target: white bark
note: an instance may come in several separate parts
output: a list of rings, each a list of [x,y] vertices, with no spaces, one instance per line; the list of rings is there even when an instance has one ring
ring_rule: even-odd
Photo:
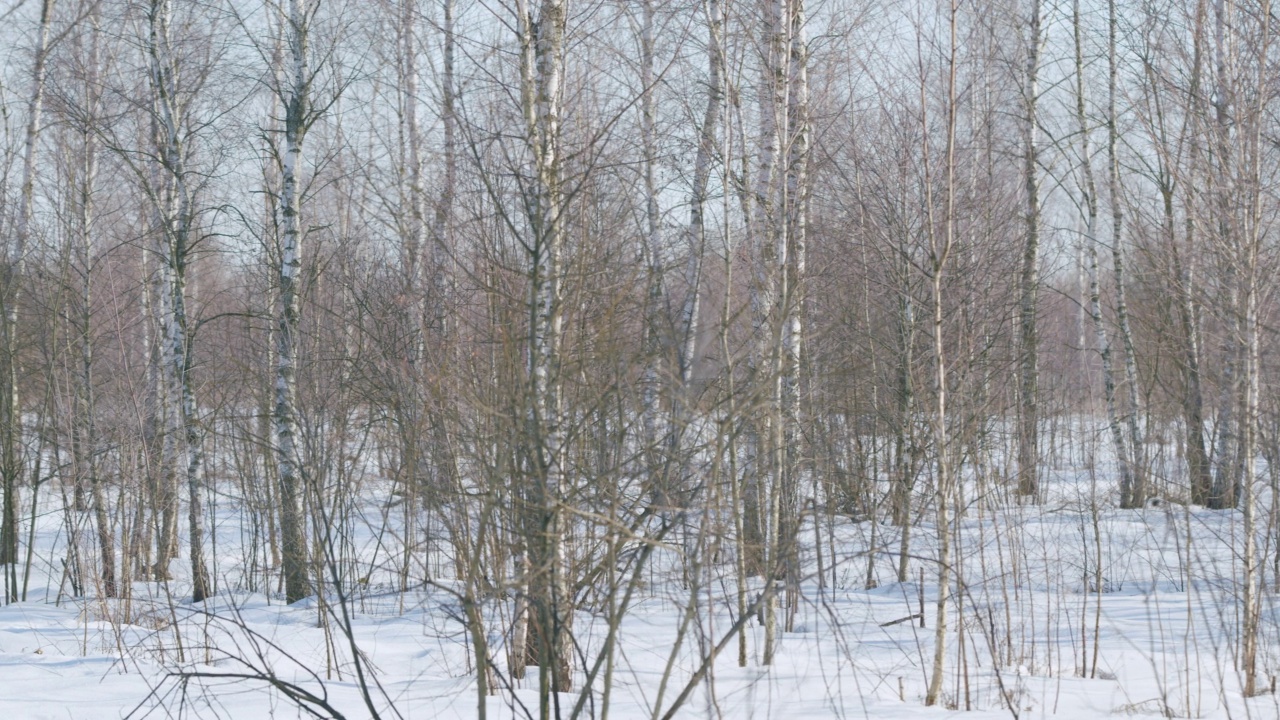
[[[662,486],[665,480],[660,453],[660,439],[664,434],[663,420],[659,404],[659,377],[664,348],[661,315],[664,294],[661,216],[656,178],[657,144],[655,121],[655,97],[657,89],[655,81],[654,14],[653,0],[643,0],[641,4],[640,67],[641,75],[640,124],[645,211],[644,239],[642,245],[642,258],[647,267],[648,283],[644,311],[644,369],[641,384],[643,445],[645,449],[646,467],[641,471],[649,476],[655,501],[661,507],[671,507],[674,503],[671,493],[672,488]]]
[[[786,326],[785,306],[789,298],[787,266],[789,245],[783,161],[785,156],[784,140],[788,138],[787,116],[790,46],[788,38],[790,26],[785,0],[764,0],[762,8],[765,56],[761,67],[759,164],[756,194],[756,231],[761,256],[757,260],[754,304],[758,347],[756,376],[768,386],[765,432],[758,432],[753,483],[749,488],[762,503],[763,577],[769,585],[779,581],[781,497],[786,472],[783,385],[784,350],[781,336]],[[765,630],[763,664],[771,665],[776,651],[778,592],[767,592],[763,610]]]
[[[277,471],[280,484],[282,559],[287,602],[296,602],[309,594],[308,553],[305,537],[305,517],[302,506],[305,478],[296,441],[297,427],[297,344],[300,321],[299,285],[304,236],[300,215],[300,196],[299,189],[304,139],[311,119],[308,58],[309,3],[302,0],[290,0],[287,17],[281,21],[288,57],[281,85],[277,90],[285,109],[284,152],[280,160],[281,182],[279,209],[281,254],[277,271],[278,292],[276,314],[276,367],[274,423]]]
[[[528,359],[530,402],[526,443],[530,445],[526,466],[532,474],[534,498],[528,544],[527,569],[525,586],[532,602],[525,604],[537,623],[536,641],[532,648],[540,665],[540,692],[542,712],[547,712],[549,693],[568,691],[572,684],[573,653],[572,632],[573,607],[569,581],[563,503],[565,499],[563,410],[559,376],[563,314],[562,301],[564,261],[564,201],[561,185],[561,108],[564,73],[563,45],[567,19],[566,0],[542,0],[535,20],[526,0],[518,2],[521,51],[522,100],[527,146],[532,166],[533,196],[526,199],[530,254],[529,302],[530,325]]]
[[[403,258],[407,279],[406,296],[415,299],[416,338],[409,361],[413,366],[423,362],[425,353],[428,292],[425,283],[427,249],[425,245],[425,194],[423,186],[421,148],[422,140],[418,117],[417,57],[416,0],[401,0],[398,29],[400,34],[399,60],[402,87],[404,171],[408,182],[403,186],[407,196],[403,202],[408,215],[405,219]],[[438,216],[433,230],[438,240],[441,229]],[[413,473],[417,474],[418,468],[412,468]]]
[[[949,11],[949,57],[947,83],[947,110],[945,159],[945,198],[943,226],[940,234],[934,217],[933,184],[929,143],[928,102],[925,85],[921,85],[921,110],[927,218],[930,242],[930,279],[931,283],[935,410],[931,419],[934,450],[936,454],[935,508],[938,551],[938,589],[935,612],[933,664],[925,700],[927,706],[935,705],[940,700],[945,669],[952,570],[952,528],[951,507],[956,490],[952,475],[947,424],[947,374],[944,335],[943,275],[953,245],[955,230],[955,179],[957,16],[959,0],[951,0]]]
[[[170,26],[172,10],[170,0],[153,0],[150,8],[148,43],[152,100],[155,113],[157,156],[162,167],[161,186],[152,190],[157,196],[163,232],[161,255],[166,283],[161,356],[168,374],[169,398],[177,406],[169,415],[175,422],[171,440],[174,453],[166,461],[183,462],[188,495],[188,521],[194,602],[201,602],[212,590],[203,552],[204,524],[202,503],[204,461],[203,432],[199,424],[191,375],[189,324],[187,309],[186,286],[196,211],[188,176],[184,143],[186,105],[181,95],[185,90],[178,85],[181,71],[172,49]]]
[[[780,492],[780,543],[783,548],[787,589],[787,631],[792,631],[799,602],[799,560],[797,556],[796,539],[799,529],[798,489],[801,470],[801,458],[805,456],[800,426],[802,414],[802,357],[804,345],[804,322],[810,175],[811,135],[805,0],[791,0],[790,19],[790,52],[788,74],[787,120],[789,132],[786,191],[787,248],[785,274],[787,279],[782,311],[785,321],[782,337],[784,364],[782,370],[783,468]]]
[[[1239,415],[1235,408],[1240,396],[1240,358],[1242,327],[1239,287],[1239,250],[1233,220],[1232,200],[1236,193],[1231,180],[1233,165],[1231,101],[1231,85],[1229,80],[1228,15],[1229,8],[1225,0],[1214,0],[1214,81],[1210,101],[1215,113],[1213,133],[1215,166],[1211,175],[1218,249],[1222,256],[1224,297],[1222,312],[1227,318],[1227,328],[1223,344],[1222,375],[1217,425],[1218,433],[1215,455],[1218,463],[1207,504],[1214,509],[1234,507],[1237,501],[1241,470]]]
[[[1041,23],[1041,0],[1030,0],[1031,10],[1027,40],[1027,63],[1025,72],[1024,103],[1026,115],[1024,119],[1024,176],[1026,211],[1026,226],[1019,289],[1019,377],[1020,411],[1018,441],[1018,495],[1035,500],[1039,493],[1038,470],[1039,370],[1038,359],[1038,318],[1040,227],[1040,202],[1038,109],[1040,52],[1042,40]]]
[[[1259,264],[1263,250],[1263,215],[1261,149],[1266,100],[1260,98],[1250,110],[1250,132],[1247,138],[1248,180],[1251,196],[1246,216],[1247,230],[1242,239],[1244,308],[1243,313],[1243,396],[1241,419],[1241,479],[1240,497],[1244,542],[1242,560],[1244,572],[1240,632],[1241,671],[1244,676],[1244,695],[1259,695],[1257,657],[1260,645],[1262,603],[1260,597],[1262,564],[1257,543],[1256,497],[1255,493],[1261,375],[1260,296],[1263,290]],[[1261,8],[1259,33],[1262,57],[1267,57],[1271,41],[1271,2],[1264,0]],[[1258,69],[1257,87],[1265,87],[1269,81],[1266,69]]]

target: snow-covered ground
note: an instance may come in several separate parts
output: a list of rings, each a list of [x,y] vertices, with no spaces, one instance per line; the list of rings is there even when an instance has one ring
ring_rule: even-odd
[[[732,638],[674,718],[936,718],[970,709],[969,717],[1082,718],[1127,715],[1210,718],[1280,718],[1275,694],[1244,699],[1235,663],[1239,623],[1241,515],[1171,504],[1121,512],[1105,502],[1083,471],[1056,471],[1045,504],[998,507],[971,498],[954,537],[961,572],[948,642],[948,675],[940,708],[922,706],[933,655],[936,578],[931,512],[914,529],[909,583],[896,583],[898,530],[879,525],[873,549],[869,522],[807,520],[800,536],[808,572],[792,631],[783,633],[773,666],[761,665],[762,627],[747,625],[748,666],[739,668],[737,640]],[[26,601],[0,607],[0,718],[220,717],[233,719],[310,717],[262,675],[311,693],[348,718],[466,718],[478,715],[472,655],[459,606],[445,584],[399,593],[390,571],[368,575],[348,601],[352,636],[364,661],[357,668],[338,607],[313,599],[292,605],[246,588],[239,508],[225,499],[215,510],[219,596],[197,607],[185,602],[183,582],[135,584],[130,604],[69,597],[62,587],[66,531],[51,493],[36,533],[35,567]],[[657,554],[621,624],[607,715],[617,720],[665,715],[711,647],[723,638],[736,617],[737,587],[730,552],[700,568],[700,584],[681,582],[675,546]],[[1274,568],[1269,562],[1264,577],[1259,668],[1263,688],[1280,669]],[[536,669],[523,680],[506,682],[487,701],[489,718],[538,717]],[[367,498],[369,521],[357,523],[350,547],[375,571],[388,554],[377,497]],[[595,658],[609,629],[600,607],[579,611],[573,632],[587,658]],[[499,671],[506,606],[486,606]],[[602,717],[604,682],[598,680],[579,717]],[[700,606],[683,642],[676,638],[691,596]],[[918,613],[923,576],[926,628],[910,617]],[[561,715],[569,718],[578,697],[561,696]],[[367,706],[356,669],[363,670],[374,708]],[[202,674],[184,681],[172,673],[181,670]],[[867,590],[868,565],[876,586]]]

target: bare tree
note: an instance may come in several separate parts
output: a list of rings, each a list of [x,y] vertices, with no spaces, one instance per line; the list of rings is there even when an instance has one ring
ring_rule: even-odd
[[[928,104],[925,67],[921,67],[921,113],[926,195],[926,207],[929,243],[929,275],[931,283],[935,407],[931,420],[936,470],[934,494],[938,551],[938,589],[936,605],[933,667],[924,704],[931,706],[938,702],[942,687],[947,649],[948,613],[952,567],[952,505],[956,503],[956,490],[951,462],[947,422],[947,391],[948,379],[944,323],[943,273],[953,248],[955,231],[955,185],[957,26],[959,0],[951,0],[948,16],[948,59],[946,73],[946,105],[943,218],[940,231],[934,214],[932,166],[929,147]]]
[[[522,464],[530,482],[525,534],[527,557],[517,559],[525,574],[523,611],[516,632],[516,648],[528,641],[519,637],[524,630],[533,636],[527,650],[541,668],[539,683],[543,718],[551,712],[550,694],[570,690],[574,663],[572,632],[573,603],[567,553],[564,508],[567,486],[561,367],[566,223],[561,132],[564,72],[564,41],[569,10],[563,0],[542,0],[535,14],[528,0],[518,0],[516,7],[520,49],[520,91],[524,141],[529,162],[530,185],[524,192],[528,273],[528,387]]]
[[[192,377],[192,325],[187,308],[188,271],[199,236],[197,204],[184,141],[190,128],[187,113],[192,94],[178,83],[185,71],[194,76],[193,69],[180,64],[173,50],[170,23],[172,15],[171,0],[152,0],[147,12],[149,76],[158,169],[154,174],[157,184],[148,190],[155,203],[161,232],[157,249],[164,286],[161,354],[167,380],[166,396],[174,408],[165,415],[173,421],[166,444],[165,467],[182,464],[188,493],[188,515],[193,602],[200,602],[211,594],[212,588],[204,554],[203,472],[205,450]]]
[[[1038,305],[1040,286],[1040,233],[1041,217],[1038,103],[1040,92],[1039,77],[1041,61],[1040,53],[1043,42],[1041,0],[1029,0],[1029,15],[1025,38],[1027,52],[1023,94],[1024,112],[1023,138],[1026,227],[1019,284],[1019,322],[1018,365],[1019,371],[1018,466],[1017,490],[1019,495],[1032,499],[1038,497],[1039,431],[1040,415]]]
[[[281,7],[279,28],[288,55],[283,67],[272,70],[278,72],[273,89],[284,110],[283,143],[275,145],[280,176],[279,201],[280,253],[276,273],[277,289],[276,320],[274,429],[277,473],[280,491],[282,565],[288,602],[296,602],[310,593],[309,554],[306,538],[303,502],[307,480],[298,443],[298,337],[300,329],[300,288],[305,230],[301,215],[303,159],[304,142],[308,131],[319,115],[313,97],[313,85],[316,75],[310,64],[309,45],[312,23],[320,6],[319,0],[289,0],[287,12]]]

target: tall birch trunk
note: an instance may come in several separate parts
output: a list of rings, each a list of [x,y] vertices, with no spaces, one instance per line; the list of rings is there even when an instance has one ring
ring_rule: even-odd
[[[184,142],[186,108],[178,84],[181,73],[171,47],[170,23],[172,10],[170,0],[155,0],[150,7],[148,46],[151,88],[156,119],[157,156],[163,169],[160,186],[152,191],[157,195],[163,230],[161,257],[164,267],[166,310],[163,320],[163,344],[161,352],[168,375],[169,399],[176,405],[170,416],[175,420],[171,441],[174,447],[172,462],[181,462],[188,493],[188,521],[193,602],[200,602],[210,594],[212,588],[204,556],[203,476],[204,464],[203,432],[199,424],[191,374],[189,321],[187,310],[186,287],[195,215],[194,200],[188,180]]]
[[[416,300],[416,337],[409,362],[415,364],[421,363],[424,355],[427,291],[423,280],[426,272],[425,219],[425,195],[422,176],[421,133],[418,119],[417,54],[416,10],[417,4],[414,0],[402,0],[398,25],[400,46],[399,57],[402,88],[404,172],[407,176],[406,197],[403,202],[407,208],[407,222],[404,231],[403,262],[408,269],[406,295]],[[438,222],[432,231],[438,231]]]
[[[1017,491],[1019,495],[1034,500],[1039,494],[1038,470],[1039,448],[1038,437],[1039,409],[1038,319],[1040,228],[1041,214],[1038,145],[1038,107],[1041,34],[1041,0],[1031,0],[1031,13],[1027,41],[1027,63],[1025,72],[1024,173],[1026,212],[1026,226],[1019,284],[1019,389],[1018,474]]]
[[[1259,162],[1260,151],[1256,127],[1260,124],[1262,114],[1260,106],[1252,120],[1256,126],[1248,150],[1250,157],[1250,184],[1253,196],[1247,220],[1248,228],[1242,253],[1242,331],[1242,391],[1239,434],[1239,461],[1241,478],[1237,497],[1241,507],[1243,544],[1241,560],[1243,567],[1242,606],[1240,610],[1240,668],[1244,678],[1244,692],[1246,696],[1258,695],[1257,658],[1261,620],[1259,596],[1262,563],[1258,557],[1255,485],[1256,481],[1257,431],[1260,385],[1259,299],[1258,266],[1261,242],[1261,194],[1258,189],[1261,178]],[[1264,18],[1263,29],[1270,25]]]
[[[1258,237],[1253,237],[1249,254],[1253,262],[1246,270],[1244,337],[1244,396],[1241,433],[1242,480],[1239,496],[1242,514],[1243,547],[1241,560],[1243,567],[1242,595],[1240,613],[1240,668],[1244,678],[1244,694],[1248,697],[1259,694],[1257,663],[1261,618],[1260,583],[1263,561],[1258,557],[1255,485],[1256,477],[1257,420],[1260,390],[1259,374],[1260,348],[1258,333],[1258,306],[1256,279]],[[1255,214],[1254,220],[1262,219]]]
[[[453,279],[458,271],[455,259],[458,254],[454,234],[455,200],[458,179],[458,119],[457,104],[459,96],[456,77],[456,56],[457,38],[455,30],[456,0],[442,0],[442,49],[440,118],[442,137],[440,152],[443,169],[442,185],[434,206],[431,246],[424,249],[422,262],[429,263],[430,267],[426,269],[426,293],[433,297],[435,310],[434,327],[443,336],[449,332],[451,318],[445,306],[455,289]],[[449,458],[445,463],[452,465],[455,461]]]
[[[157,580],[168,580],[171,576],[169,565],[178,550],[178,522],[179,502],[173,455],[174,439],[169,366],[166,360],[164,326],[171,312],[170,267],[165,260],[167,239],[160,212],[153,212],[154,236],[148,243],[144,268],[154,258],[157,266],[149,273],[147,294],[150,299],[150,312],[146,320],[149,331],[148,344],[148,361],[149,411],[147,431],[152,442],[149,449],[155,508],[156,553],[152,573]]]
[[[1260,644],[1262,603],[1260,597],[1262,566],[1257,541],[1256,498],[1255,493],[1261,370],[1260,327],[1260,296],[1263,288],[1259,266],[1263,250],[1264,228],[1262,157],[1263,122],[1266,115],[1266,93],[1260,93],[1256,105],[1250,108],[1249,131],[1244,148],[1249,174],[1246,183],[1251,195],[1245,219],[1247,230],[1242,239],[1243,321],[1243,373],[1240,464],[1242,477],[1238,495],[1242,511],[1243,550],[1242,559],[1244,574],[1243,583],[1240,634],[1241,671],[1244,676],[1244,695],[1259,695],[1257,659]],[[1260,57],[1267,57],[1271,41],[1271,2],[1264,0],[1260,9]],[[1264,63],[1257,73],[1257,88],[1266,87],[1269,82],[1268,71]]]
[[[787,617],[786,630],[791,632],[799,602],[800,569],[796,543],[799,527],[798,489],[805,453],[800,425],[802,414],[802,359],[804,344],[804,323],[811,142],[805,0],[791,0],[790,18],[790,53],[788,71],[787,123],[789,131],[786,190],[787,264],[782,271],[788,276],[782,310],[786,322],[782,335],[784,359],[782,396],[783,444],[779,521],[781,558],[786,583]]]
[[[527,418],[528,468],[533,480],[533,500],[526,537],[528,557],[516,559],[526,567],[525,588],[532,640],[528,648],[541,669],[539,683],[541,716],[549,717],[554,693],[569,691],[572,685],[573,653],[572,631],[573,603],[568,575],[567,540],[563,504],[566,497],[563,414],[560,379],[565,228],[560,126],[567,10],[565,0],[542,0],[535,20],[526,0],[518,2],[521,49],[521,96],[527,147],[532,164],[534,195],[526,200],[529,240],[529,331],[528,366],[530,405]]]
[[[303,0],[290,0],[287,18],[281,19],[287,54],[282,83],[278,89],[285,111],[284,152],[280,162],[281,183],[279,209],[281,253],[277,272],[275,406],[273,414],[281,517],[282,566],[287,602],[294,603],[310,594],[309,555],[305,537],[305,516],[302,503],[306,481],[296,441],[297,427],[297,348],[300,325],[299,285],[304,236],[300,215],[299,179],[302,171],[303,143],[310,119],[310,75],[308,65],[308,36],[309,8]]]
[[[678,489],[668,486],[660,453],[660,439],[663,435],[659,390],[660,365],[665,354],[661,320],[662,300],[665,294],[662,261],[662,231],[656,172],[658,150],[655,121],[655,86],[654,26],[655,14],[652,0],[642,0],[641,7],[640,64],[642,93],[639,100],[643,179],[645,202],[645,223],[641,254],[647,270],[647,287],[644,311],[644,368],[641,382],[643,447],[646,467],[641,472],[650,478],[652,495],[657,506],[665,508],[677,504],[672,494],[678,494]]]
[[[1240,363],[1242,324],[1239,288],[1240,256],[1233,220],[1232,144],[1231,89],[1228,75],[1230,54],[1227,46],[1228,8],[1226,0],[1213,0],[1214,26],[1214,84],[1210,101],[1215,113],[1213,133],[1213,164],[1211,174],[1218,250],[1223,268],[1222,286],[1226,289],[1223,312],[1228,319],[1222,351],[1223,364],[1217,426],[1216,468],[1207,505],[1216,510],[1235,506],[1242,468],[1240,461],[1240,419],[1237,409],[1241,396]]]
[[[1201,348],[1199,313],[1194,294],[1196,279],[1194,262],[1196,229],[1191,213],[1187,213],[1185,236],[1185,252],[1179,250],[1174,230],[1173,203],[1172,191],[1164,198],[1166,235],[1169,241],[1177,282],[1176,286],[1178,319],[1182,335],[1183,377],[1184,385],[1182,401],[1185,427],[1186,456],[1192,504],[1207,505],[1211,494],[1212,480],[1211,464],[1205,440],[1204,406],[1200,363]]]
[[[685,291],[677,322],[677,391],[672,401],[671,420],[666,442],[668,454],[679,459],[678,486],[683,493],[694,485],[691,478],[690,456],[684,453],[680,444],[694,416],[695,391],[693,381],[700,330],[701,290],[703,265],[706,254],[706,236],[705,217],[709,180],[717,149],[717,139],[724,97],[722,40],[723,20],[720,0],[704,0],[703,9],[706,16],[708,39],[708,74],[706,103],[699,132],[699,141],[694,163],[694,175],[689,200],[690,207],[689,222],[684,234],[687,254],[683,271]]]
[[[899,245],[895,250],[897,279],[899,283],[895,322],[896,356],[896,410],[893,455],[892,490],[892,523],[900,529],[897,577],[899,583],[909,582],[910,570],[911,516],[916,470],[917,444],[915,434],[916,397],[913,370],[915,363],[916,308],[911,286],[912,269],[909,251],[899,235]]]
[[[748,486],[760,504],[759,514],[763,545],[760,555],[764,580],[771,586],[783,580],[777,574],[783,570],[781,522],[783,493],[787,475],[784,379],[786,354],[783,337],[787,327],[787,304],[790,299],[788,254],[790,250],[786,166],[790,136],[788,123],[790,40],[789,3],[784,0],[765,0],[762,9],[766,50],[761,69],[760,114],[760,163],[756,194],[757,212],[756,229],[760,255],[757,261],[754,305],[757,328],[756,382],[765,382],[765,432],[756,432],[755,469],[752,477],[755,487]],[[777,639],[778,592],[772,586],[766,590],[763,607],[765,636],[762,663],[772,665]]]
[[[401,195],[401,263],[405,271],[402,288],[412,340],[404,358],[403,397],[393,404],[399,429],[399,477],[403,494],[404,554],[400,579],[402,588],[408,588],[410,559],[418,538],[418,506],[427,503],[425,482],[431,473],[427,456],[426,417],[424,378],[430,322],[428,315],[433,293],[426,280],[428,251],[425,218],[425,192],[422,175],[422,135],[419,121],[417,1],[400,0],[397,30],[401,115],[400,160],[405,181],[399,184]],[[432,228],[434,234],[440,230],[438,216]]]
[[[456,10],[455,0],[443,0],[443,49],[441,122],[443,134],[443,147],[444,177],[434,219],[435,254],[443,260],[445,256],[451,256],[458,251],[453,245],[453,234],[454,198],[457,180],[457,128],[455,64],[456,40],[454,26]],[[433,271],[433,277],[439,277],[444,271],[443,262],[436,262]],[[439,289],[442,284],[438,282],[434,285]]]
[[[758,159],[749,231],[754,258],[750,300],[753,344],[748,359],[750,377],[765,390],[759,395],[765,409],[756,413],[748,434],[744,492],[744,546],[748,553],[747,566],[750,573],[763,575],[772,583],[772,551],[776,537],[774,502],[780,464],[778,456],[781,443],[781,318],[778,313],[778,298],[785,295],[778,286],[786,280],[778,271],[785,266],[787,243],[779,170],[783,140],[786,136],[786,62],[789,57],[788,28],[784,20],[784,0],[761,0],[763,58],[760,66]],[[766,617],[766,648],[772,636],[768,620],[776,607],[776,594],[771,593],[764,610]]]
[[[955,231],[955,176],[957,19],[959,0],[951,0],[949,11],[949,50],[945,163],[945,212],[940,239],[934,215],[926,89],[922,81],[920,94],[924,143],[923,148],[926,177],[926,203],[930,241],[932,320],[935,406],[931,424],[936,456],[935,505],[938,552],[938,590],[936,603],[933,665],[925,700],[927,706],[935,705],[941,697],[947,647],[948,622],[952,568],[952,526],[951,507],[955,490],[950,462],[947,420],[947,373],[944,336],[943,274],[952,249]]]

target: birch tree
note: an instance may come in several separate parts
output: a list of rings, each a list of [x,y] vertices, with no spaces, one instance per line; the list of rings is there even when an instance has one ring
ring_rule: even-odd
[[[283,141],[274,145],[280,180],[277,203],[280,250],[275,275],[277,294],[275,313],[275,398],[273,414],[277,476],[280,487],[281,554],[287,602],[296,602],[310,594],[309,560],[303,504],[307,483],[298,440],[298,358],[300,323],[301,268],[306,233],[301,212],[305,137],[319,115],[311,94],[316,72],[310,67],[309,48],[311,26],[320,6],[320,0],[289,0],[287,7],[280,7],[279,28],[286,51],[283,66],[277,69],[273,88],[284,110]]]
[[[1234,69],[1233,36],[1228,30],[1234,3],[1227,0],[1212,0],[1213,43],[1213,79],[1208,104],[1212,109],[1210,160],[1211,214],[1214,230],[1214,245],[1222,275],[1221,282],[1224,292],[1219,310],[1227,324],[1222,345],[1222,365],[1217,423],[1217,441],[1214,453],[1217,463],[1208,500],[1208,507],[1219,509],[1234,507],[1238,501],[1242,467],[1240,436],[1239,400],[1241,396],[1241,342],[1244,332],[1240,292],[1239,237],[1235,214],[1235,203],[1239,190],[1235,176],[1237,170],[1233,111],[1238,109],[1236,91],[1231,73]]]
[[[926,706],[936,705],[940,697],[945,667],[952,568],[952,526],[951,511],[956,491],[949,452],[947,405],[948,374],[944,326],[943,274],[951,254],[955,238],[955,185],[957,26],[959,0],[950,0],[947,29],[949,34],[946,86],[946,102],[943,216],[940,229],[934,211],[932,165],[928,140],[930,132],[925,68],[921,66],[921,114],[929,253],[929,277],[931,285],[935,407],[931,419],[936,471],[934,494],[938,552],[938,592],[936,602],[933,665],[925,701]]]
[[[655,501],[659,506],[668,507],[674,504],[672,494],[675,489],[669,486],[659,453],[661,446],[659,439],[666,434],[662,427],[659,391],[665,334],[662,327],[662,303],[666,293],[664,277],[662,220],[657,183],[657,145],[655,109],[658,86],[656,75],[655,38],[656,20],[653,0],[643,0],[640,4],[639,36],[640,84],[639,110],[640,114],[641,166],[644,200],[644,223],[640,255],[647,272],[647,287],[644,305],[644,369],[641,383],[642,445],[646,450],[645,473],[649,474]]]
[[[192,325],[187,308],[187,282],[193,251],[199,239],[197,202],[188,165],[187,135],[189,131],[187,112],[192,95],[190,89],[180,85],[180,78],[196,76],[195,69],[182,65],[173,50],[171,29],[172,9],[171,0],[152,0],[147,12],[147,48],[154,129],[155,155],[158,161],[157,186],[150,188],[161,228],[159,256],[164,287],[161,354],[167,380],[167,397],[174,407],[165,415],[173,421],[166,447],[165,467],[181,464],[188,495],[188,519],[193,603],[203,601],[212,591],[203,548],[205,534],[203,505],[204,439],[199,417],[192,374]]]
[[[795,577],[794,539],[798,526],[797,490],[799,461],[800,370],[803,339],[803,293],[805,264],[810,136],[805,5],[801,0],[762,0],[760,79],[757,92],[759,128],[752,223],[754,258],[752,293],[753,343],[750,371],[764,409],[755,421],[749,446],[750,459],[744,495],[747,520],[746,542],[759,548],[747,565],[757,567],[767,583],[762,600],[765,631],[763,662],[771,665],[776,651],[779,597]]]
[[[1017,444],[1018,495],[1034,500],[1039,494],[1038,470],[1039,458],[1039,367],[1038,302],[1040,287],[1040,234],[1041,216],[1038,108],[1042,37],[1041,0],[1029,0],[1029,16],[1025,37],[1027,57],[1024,74],[1023,103],[1023,137],[1025,201],[1026,205],[1025,232],[1019,283],[1018,322],[1018,342],[1019,408]]]
[[[526,523],[527,557],[516,559],[524,573],[522,605],[514,642],[538,662],[541,717],[549,717],[551,695],[571,689],[574,660],[572,633],[573,603],[568,568],[564,507],[569,481],[565,471],[564,424],[560,375],[565,259],[565,199],[562,186],[561,108],[564,77],[564,44],[568,13],[566,0],[541,0],[535,15],[530,0],[518,0],[516,6],[520,61],[520,92],[524,141],[529,163],[529,183],[524,195],[528,288],[528,396],[523,464],[532,484]],[[532,643],[519,636],[529,632]]]
[[[775,584],[779,570],[781,495],[785,469],[782,362],[785,357],[781,337],[787,321],[782,311],[788,298],[786,279],[788,243],[785,200],[787,120],[789,41],[789,25],[785,0],[761,0],[760,46],[762,50],[758,96],[759,127],[754,202],[754,259],[752,297],[754,347],[751,370],[752,378],[759,388],[764,410],[754,424],[748,482],[745,494],[749,531],[746,539],[758,548],[752,562],[765,581],[763,619],[765,630],[763,663],[771,665],[776,646],[778,597]]]
[[[800,517],[799,487],[808,454],[804,441],[803,367],[805,340],[807,269],[812,138],[809,80],[809,46],[805,0],[791,0],[787,22],[789,27],[787,117],[790,134],[787,145],[787,166],[785,204],[788,248],[786,254],[786,294],[783,299],[786,324],[782,332],[783,354],[782,394],[785,456],[785,477],[780,512],[780,524],[788,613],[785,629],[792,632],[799,601],[800,570],[797,543]]]
[[[1244,677],[1244,694],[1249,697],[1260,693],[1258,659],[1261,616],[1261,551],[1257,542],[1257,491],[1258,419],[1261,379],[1260,308],[1265,295],[1263,247],[1266,223],[1263,207],[1263,132],[1271,94],[1264,90],[1276,83],[1270,52],[1273,38],[1271,1],[1263,0],[1258,9],[1250,43],[1256,53],[1249,64],[1256,74],[1245,80],[1253,85],[1247,99],[1241,98],[1239,112],[1241,133],[1244,199],[1247,203],[1240,214],[1241,230],[1239,253],[1242,307],[1239,315],[1243,378],[1240,393],[1240,475],[1238,498],[1241,508],[1243,539],[1242,557],[1243,573],[1240,616],[1240,669]]]

